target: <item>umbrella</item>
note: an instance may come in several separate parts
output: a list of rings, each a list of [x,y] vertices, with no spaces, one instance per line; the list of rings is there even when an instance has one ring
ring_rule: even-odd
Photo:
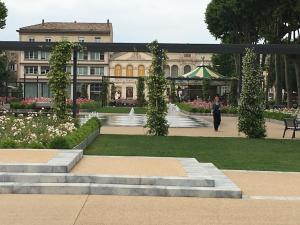
[[[225,77],[216,72],[204,65],[200,66],[199,66],[195,69],[190,72],[183,75],[182,76],[186,78],[199,78],[216,79],[223,78]]]

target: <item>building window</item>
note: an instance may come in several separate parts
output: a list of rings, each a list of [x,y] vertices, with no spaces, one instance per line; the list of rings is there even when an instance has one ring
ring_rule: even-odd
[[[51,42],[51,38],[45,38],[46,43],[47,42]]]
[[[173,65],[171,68],[171,77],[178,77],[178,66],[177,65]]]
[[[90,75],[97,75],[104,76],[104,67],[91,67],[90,70]]]
[[[49,60],[50,58],[50,52],[43,52],[42,50],[41,55],[41,60]]]
[[[10,64],[9,68],[10,70],[11,71],[15,71],[13,72],[17,71],[17,64]]]
[[[29,60],[38,59],[38,51],[25,51],[25,59],[31,59]]]
[[[230,93],[230,86],[221,86],[221,94],[220,92],[221,96],[222,96],[226,94]]]
[[[133,99],[133,87],[126,87],[126,99]]]
[[[167,64],[164,68],[165,77],[170,77],[170,66],[168,65]]]
[[[78,52],[78,60],[88,60],[88,53],[85,51],[80,51],[82,52]]]
[[[191,54],[187,53],[183,55],[185,56],[183,57],[187,58],[191,58]]]
[[[114,75],[117,76],[122,76],[122,67],[120,65],[116,65],[114,71]]]
[[[88,67],[78,67],[77,70],[78,75],[88,75]]]
[[[141,64],[138,68],[138,76],[145,76],[145,67],[142,65]]]
[[[35,42],[35,38],[33,37],[29,37],[29,42]]]
[[[93,61],[104,61],[104,53],[98,52],[91,52],[90,55],[90,59]]]
[[[128,65],[126,71],[126,76],[128,77],[132,77],[133,75],[133,66],[132,65]]]
[[[95,41],[96,43],[100,43],[101,41],[101,37],[95,37]]]
[[[48,66],[41,66],[41,74],[45,74],[44,75],[48,73],[49,73],[50,69],[50,67]]]
[[[70,74],[72,74],[72,67],[70,66],[66,66],[66,72]]]
[[[78,39],[79,43],[84,43],[85,41],[84,37],[79,37]]]
[[[186,65],[185,67],[184,65],[184,74],[191,72],[191,66],[190,65]]]
[[[26,66],[24,67],[25,73],[25,74],[30,75],[34,75],[38,74],[38,66]]]

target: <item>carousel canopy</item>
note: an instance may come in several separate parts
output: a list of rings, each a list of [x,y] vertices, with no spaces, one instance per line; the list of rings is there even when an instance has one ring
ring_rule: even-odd
[[[188,73],[183,75],[182,76],[186,78],[201,78],[214,79],[218,79],[223,78],[225,77],[216,72],[204,65],[203,66],[199,66],[195,69]]]

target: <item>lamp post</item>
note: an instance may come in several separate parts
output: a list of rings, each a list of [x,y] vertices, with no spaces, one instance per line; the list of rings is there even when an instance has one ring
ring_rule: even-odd
[[[73,50],[73,97],[72,114],[73,118],[76,118],[77,112],[77,56],[78,50],[76,46]]]

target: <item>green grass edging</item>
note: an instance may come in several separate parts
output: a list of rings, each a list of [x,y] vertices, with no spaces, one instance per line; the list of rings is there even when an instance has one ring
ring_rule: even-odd
[[[69,134],[64,137],[57,137],[52,140],[49,147],[55,149],[71,149],[78,145],[82,142],[91,134],[97,130],[99,130],[101,126],[100,120],[94,117],[89,120],[83,125],[79,128],[73,132]]]

